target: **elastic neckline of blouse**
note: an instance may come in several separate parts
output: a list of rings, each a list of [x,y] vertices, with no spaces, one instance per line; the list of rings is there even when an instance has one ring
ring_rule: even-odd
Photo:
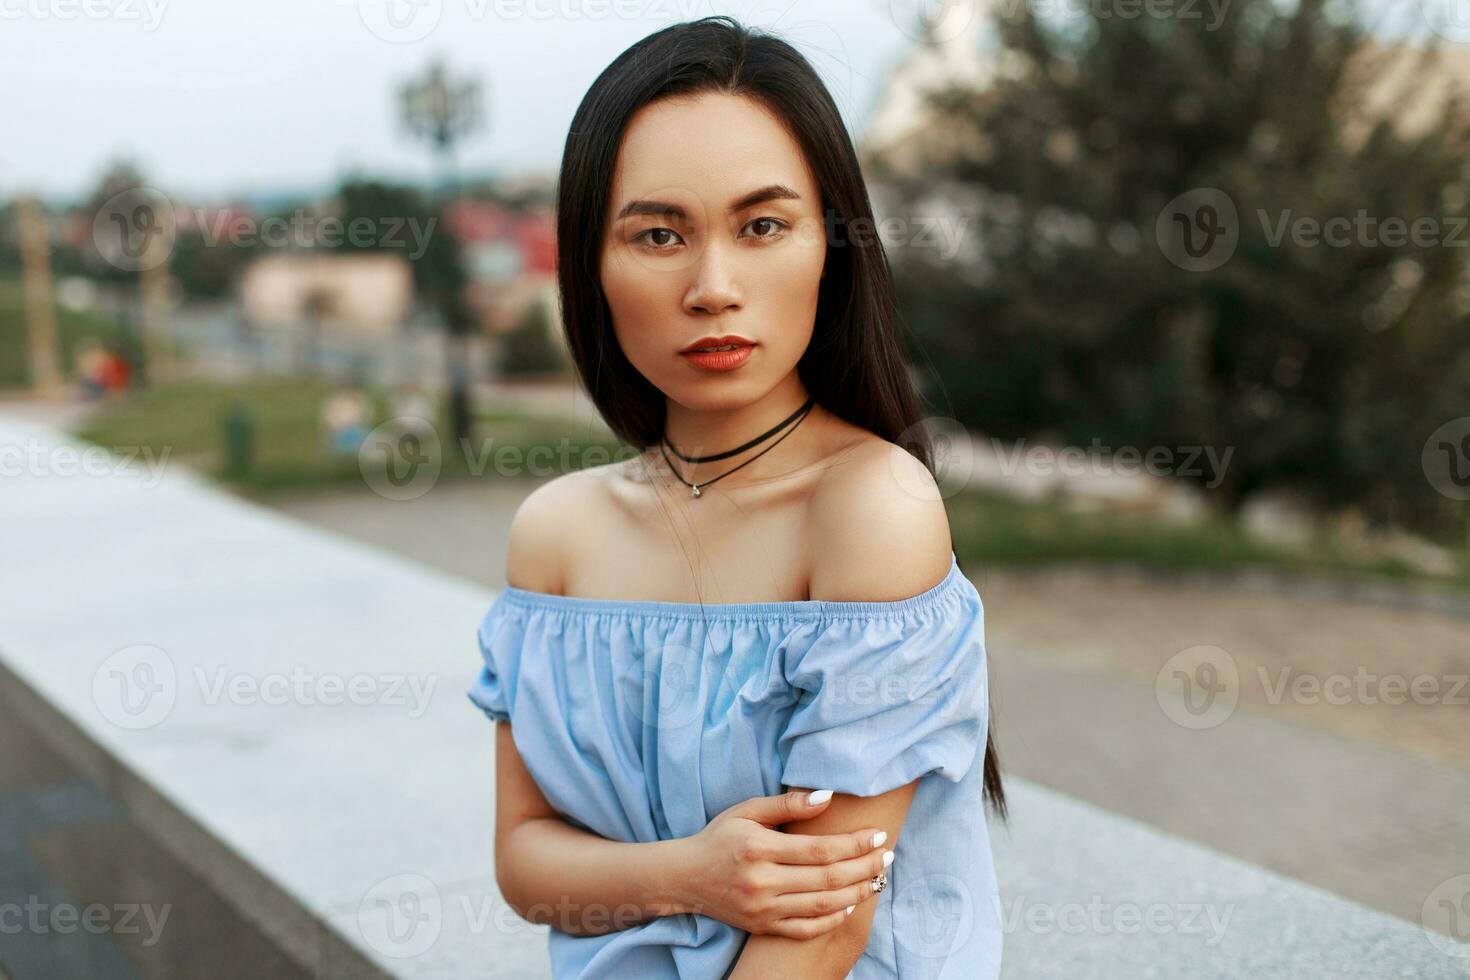
[[[552,610],[596,614],[627,614],[634,613],[693,619],[772,617],[820,619],[880,615],[896,615],[923,609],[936,603],[966,579],[959,567],[956,553],[952,549],[950,567],[940,582],[916,595],[900,599],[875,601],[810,599],[804,600],[706,604],[663,600],[630,600],[569,596],[524,589],[509,585],[504,586],[502,596],[515,604]]]

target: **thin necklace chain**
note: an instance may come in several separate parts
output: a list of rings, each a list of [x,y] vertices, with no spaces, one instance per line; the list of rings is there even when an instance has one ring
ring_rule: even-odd
[[[794,431],[808,415],[815,399],[810,397],[798,412],[781,423],[776,429],[796,421],[770,445],[744,462],[717,476],[698,484],[687,481],[678,473],[664,448],[667,443],[672,448],[665,438],[660,440],[660,451],[671,471],[680,482],[691,488],[691,498],[697,498],[701,496],[702,488],[707,486],[749,464],[771,450]],[[747,448],[764,438],[769,437],[774,428],[751,443],[747,443],[743,448]],[[730,453],[715,457],[710,458],[723,458]],[[741,450],[734,450],[730,452],[737,452]]]

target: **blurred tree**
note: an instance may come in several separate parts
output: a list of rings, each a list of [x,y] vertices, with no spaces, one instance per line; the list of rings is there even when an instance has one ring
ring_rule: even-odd
[[[137,269],[114,254],[119,233],[108,221],[114,211],[130,212],[139,199],[150,205],[151,199],[140,197],[136,199],[130,194],[148,186],[142,173],[134,162],[125,158],[117,158],[107,164],[101,176],[79,209],[80,226],[87,237],[81,245],[82,263],[86,273],[103,282],[132,286],[137,278]],[[131,227],[120,233],[125,237],[135,229]],[[104,252],[101,246],[108,246],[110,251]],[[156,220],[167,220],[161,214]]]
[[[503,375],[511,377],[541,377],[549,375],[569,375],[572,366],[563,346],[552,335],[554,322],[546,304],[532,301],[527,307],[514,328],[500,338],[499,368]]]
[[[19,241],[19,227],[17,219],[17,212],[14,202],[10,200],[0,200],[0,277],[7,278],[19,277],[21,263]]]
[[[1068,5],[1069,16],[1039,17],[1031,4],[997,4],[995,79],[983,90],[952,88],[935,94],[925,168],[919,174],[876,164],[874,177],[893,186],[905,215],[972,215],[970,250],[958,265],[923,247],[894,250],[904,314],[963,420],[999,437],[1054,436],[1077,445],[1233,447],[1234,454],[1213,499],[1227,511],[1264,488],[1289,487],[1328,507],[1361,506],[1371,518],[1441,531],[1466,528],[1466,506],[1435,491],[1420,456],[1431,431],[1470,410],[1470,288],[1467,284],[1470,125],[1457,98],[1430,98],[1434,51],[1382,48],[1372,43],[1361,10],[1329,0],[1237,0],[1229,5],[1177,4],[1168,13],[1121,17],[1107,4]],[[1298,219],[1321,222],[1343,218],[1326,236]],[[1402,125],[1411,104],[1425,117],[1415,126]],[[1428,229],[1397,243],[1397,229]]]
[[[223,299],[234,295],[237,277],[253,256],[262,250],[257,242],[248,239],[244,245],[231,244],[228,238],[212,242],[202,229],[192,228],[179,233],[175,241],[170,271],[184,294],[192,298]]]

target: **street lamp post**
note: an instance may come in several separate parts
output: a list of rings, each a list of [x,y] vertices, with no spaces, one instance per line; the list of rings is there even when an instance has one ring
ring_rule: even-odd
[[[481,125],[481,86],[477,80],[451,78],[442,60],[436,59],[422,78],[408,82],[400,89],[400,105],[403,123],[413,137],[430,142],[438,159],[440,170],[438,203],[442,214],[444,205],[458,196],[460,189],[453,151],[456,143]],[[449,360],[449,414],[456,444],[461,445],[471,437],[468,348],[465,340],[471,325],[461,296],[445,296],[441,311],[446,323]]]

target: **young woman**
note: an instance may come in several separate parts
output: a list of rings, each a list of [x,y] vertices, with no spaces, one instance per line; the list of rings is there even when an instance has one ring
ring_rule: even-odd
[[[873,220],[855,153],[832,99],[809,64],[787,43],[715,16],[658,31],[623,53],[596,80],[573,118],[559,178],[559,272],[565,332],[581,378],[608,425],[639,455],[564,475],[536,489],[519,508],[510,533],[506,587],[478,628],[484,666],[468,695],[497,725],[496,870],[502,894],[523,918],[548,925],[552,969],[557,978],[996,977],[1002,939],[983,797],[1005,812],[994,752],[989,745],[983,606],[958,566],[901,349],[888,269],[879,242],[848,232]]]

